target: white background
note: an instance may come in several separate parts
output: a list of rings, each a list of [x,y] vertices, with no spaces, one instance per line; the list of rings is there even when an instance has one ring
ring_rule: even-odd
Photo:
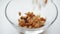
[[[9,23],[5,17],[4,13],[5,7],[7,3],[9,0],[0,0],[0,34],[19,34],[19,32]],[[60,34],[60,0],[53,0],[56,5],[57,5],[59,13],[57,20],[53,23],[55,24],[51,24],[53,25],[41,34]]]

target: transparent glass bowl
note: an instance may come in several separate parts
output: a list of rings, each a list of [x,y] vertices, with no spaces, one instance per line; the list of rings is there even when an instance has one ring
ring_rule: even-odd
[[[53,24],[56,19],[57,19],[58,15],[58,9],[54,2],[52,1],[48,1],[46,5],[40,9],[36,8],[36,5],[34,9],[34,5],[33,5],[31,0],[12,0],[8,2],[5,9],[5,15],[8,21],[20,32],[25,33],[27,31],[31,33],[33,32],[36,33],[40,33],[44,31]],[[37,15],[40,15],[46,18],[46,22],[44,26],[40,28],[35,28],[37,29],[34,28],[32,29],[21,27],[18,25],[18,21],[19,17],[18,12],[22,12],[22,17],[24,14],[25,13],[29,11],[31,11]]]

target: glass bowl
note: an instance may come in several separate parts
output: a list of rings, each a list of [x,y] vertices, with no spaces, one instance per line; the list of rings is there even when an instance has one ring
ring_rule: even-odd
[[[34,34],[35,32],[35,34],[40,33],[42,33],[44,31],[54,23],[58,16],[58,9],[54,2],[50,0],[48,0],[47,4],[43,4],[43,2],[40,7],[42,7],[40,9],[36,8],[39,7],[31,1],[33,0],[10,0],[7,4],[5,10],[5,15],[7,19],[18,31],[22,33],[29,32]],[[21,12],[23,17],[24,13],[29,12],[27,11],[31,11],[37,15],[40,15],[44,17],[45,19],[46,17],[46,21],[44,26],[40,28],[31,28],[33,29],[21,27],[18,25],[18,21],[19,17],[18,12]]]

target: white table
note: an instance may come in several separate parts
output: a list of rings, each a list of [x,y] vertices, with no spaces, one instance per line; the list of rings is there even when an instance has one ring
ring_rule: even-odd
[[[0,34],[19,34],[19,33],[8,21],[5,17],[4,12],[5,7],[7,3],[9,0],[0,0]],[[60,15],[59,15],[58,14],[58,19],[53,23],[55,24],[51,24],[53,25],[44,32],[41,34],[60,34]],[[60,0],[54,0],[54,1],[56,4],[58,8],[59,14],[60,14],[60,4]]]

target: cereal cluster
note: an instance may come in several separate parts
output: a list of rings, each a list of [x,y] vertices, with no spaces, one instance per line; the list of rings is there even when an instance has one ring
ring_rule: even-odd
[[[25,13],[26,16],[21,16],[21,13],[20,11],[19,13],[19,17],[20,15],[21,17],[18,19],[19,24],[18,25],[22,27],[29,28],[39,28],[43,26],[44,26],[44,24],[46,21],[46,19],[37,15],[36,16],[33,12],[29,12]]]

